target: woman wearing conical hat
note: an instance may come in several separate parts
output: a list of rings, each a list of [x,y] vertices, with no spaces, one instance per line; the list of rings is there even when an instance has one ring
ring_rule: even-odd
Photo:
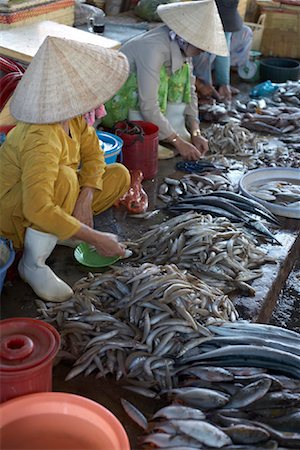
[[[208,150],[207,142],[200,134],[198,114],[198,103],[194,85],[195,79],[192,73],[191,58],[202,51],[206,51],[223,56],[229,54],[221,21],[214,0],[201,0],[159,5],[157,11],[164,24],[125,43],[119,50],[128,57],[130,65],[130,75],[126,83],[110,101],[106,103],[107,116],[103,120],[104,125],[111,127],[119,120],[139,118],[156,124],[159,128],[159,139],[173,145],[184,158],[190,160],[197,160]]]
[[[248,59],[252,43],[252,32],[250,28],[243,24],[243,21],[238,11],[238,6],[239,0],[216,0],[218,11],[221,19],[230,53],[227,57],[220,57],[208,52],[204,52],[198,55],[193,58],[194,74],[196,77],[196,86],[198,97],[205,101],[211,102],[213,97],[219,101],[230,101],[233,93],[234,95],[240,92],[230,85],[230,66],[241,66],[245,64]],[[214,77],[211,76],[214,70]]]
[[[11,113],[18,121],[16,127],[10,131],[0,151],[0,235],[13,241],[15,249],[23,249],[23,254],[18,267],[21,277],[30,284],[37,295],[48,301],[64,301],[74,293],[64,281],[59,279],[45,263],[58,241],[71,238],[91,244],[105,256],[124,255],[125,250],[115,235],[98,231],[93,228],[93,216],[107,209],[128,190],[130,183],[130,174],[122,164],[105,165],[104,156],[94,129],[88,126],[82,115],[108,100],[124,83],[128,75],[128,62],[125,56],[114,50],[107,50],[97,46],[49,36],[37,52],[14,93],[11,103]]]

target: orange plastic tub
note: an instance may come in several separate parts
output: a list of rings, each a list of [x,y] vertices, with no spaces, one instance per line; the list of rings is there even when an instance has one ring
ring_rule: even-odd
[[[62,393],[46,392],[44,393],[31,394],[16,398],[0,405],[1,425],[0,424],[1,448],[8,450],[126,450],[130,450],[129,440],[123,427],[116,417],[108,410],[92,400],[77,395]]]

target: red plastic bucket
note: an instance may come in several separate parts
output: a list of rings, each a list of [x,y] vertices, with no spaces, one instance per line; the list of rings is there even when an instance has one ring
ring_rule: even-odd
[[[58,351],[60,344],[60,337],[57,331],[50,325],[45,322],[36,319],[26,318],[13,318],[0,321],[0,382],[1,386],[0,399],[0,403],[22,395],[52,390],[52,363],[54,358]]]
[[[0,133],[8,134],[8,133],[11,129],[15,127],[15,125],[1,125],[0,128]]]
[[[125,133],[127,128],[128,130],[128,122],[119,122],[114,126],[115,134],[121,137],[124,143],[122,151],[123,157],[123,164],[130,170],[136,170],[138,169],[142,171],[145,179],[151,179],[156,176],[158,169],[158,144],[159,140],[158,135],[159,128],[154,124],[150,122],[138,121],[131,121],[129,123],[138,125],[143,131],[143,135]]]

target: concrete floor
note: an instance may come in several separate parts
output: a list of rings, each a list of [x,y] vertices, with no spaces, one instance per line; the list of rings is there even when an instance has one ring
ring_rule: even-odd
[[[300,333],[300,257],[299,257],[284,286],[284,287],[280,293],[276,306],[273,311],[270,323],[271,324],[275,325],[295,331]]]
[[[293,267],[297,257],[300,253],[300,237],[296,238],[300,228],[300,222],[285,220],[281,230],[275,234],[284,243],[283,247],[267,245],[268,250],[277,260],[277,265],[264,266],[264,277],[254,282],[258,294],[252,298],[235,297],[235,302],[238,310],[243,318],[264,322],[268,322],[271,316],[279,295]],[[109,379],[97,380],[91,375],[86,378],[79,376],[67,382],[63,380],[70,368],[69,364],[60,362],[53,370],[53,390],[76,393],[92,399],[102,404],[110,410],[120,419],[127,431],[131,442],[132,450],[139,448],[138,437],[141,431],[125,414],[120,403],[120,398],[126,395],[126,399],[130,400],[147,415],[152,413],[157,406],[157,402],[123,390],[121,384]],[[36,296],[30,287],[21,281],[15,270],[10,279],[5,285],[1,297],[1,318],[22,317],[36,317],[37,313],[34,301]],[[111,209],[95,218],[95,228],[119,234],[120,240],[135,239],[139,236],[154,223],[159,223],[167,217],[163,211],[148,221],[141,221],[129,217],[124,209]],[[47,262],[57,274],[71,285],[92,270],[80,265],[74,258],[72,249],[65,247],[57,246]],[[158,188],[164,176],[179,177],[184,174],[175,171],[175,163],[180,159],[177,158],[165,161],[159,161],[159,170],[158,175],[154,180],[144,182],[144,187],[148,194],[149,200],[149,211],[163,205],[157,199]],[[242,90],[250,89],[248,85],[243,84]]]

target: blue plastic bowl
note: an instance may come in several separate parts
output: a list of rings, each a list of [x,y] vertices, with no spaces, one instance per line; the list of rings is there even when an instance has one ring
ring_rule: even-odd
[[[123,141],[120,137],[110,133],[106,132],[102,132],[96,131],[96,133],[99,139],[101,147],[102,148],[104,152],[105,160],[106,164],[111,164],[116,162],[117,160],[118,155],[120,155],[122,161],[122,153]]]
[[[15,256],[15,252],[13,248],[12,242],[6,239],[2,238],[0,238],[0,293],[1,293],[8,268],[10,267],[14,260]]]

